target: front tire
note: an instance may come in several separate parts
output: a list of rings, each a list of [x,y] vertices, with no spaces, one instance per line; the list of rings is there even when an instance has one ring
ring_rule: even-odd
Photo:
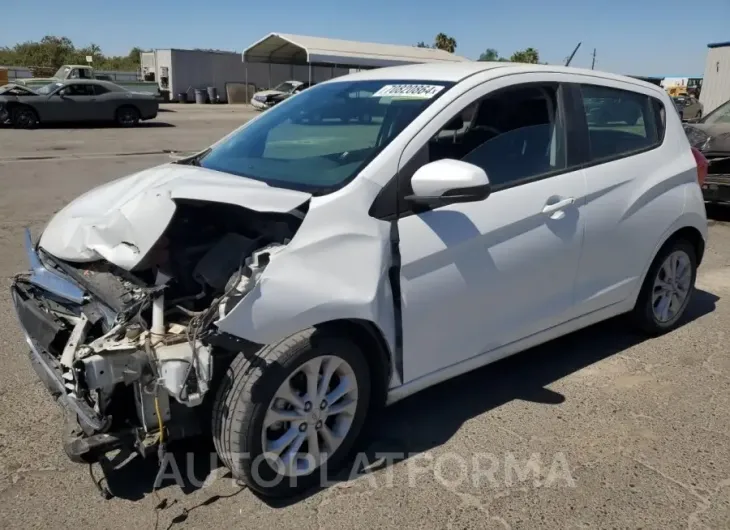
[[[272,497],[288,496],[314,486],[320,478],[342,466],[357,439],[367,415],[370,396],[370,374],[368,364],[361,349],[347,338],[309,328],[278,343],[264,347],[257,355],[239,354],[230,365],[216,396],[212,426],[216,451],[235,478],[261,494]]]
[[[140,119],[140,114],[139,110],[135,107],[131,106],[123,106],[118,109],[116,113],[115,120],[117,124],[121,127],[131,127],[135,126],[139,123]]]
[[[634,322],[641,330],[655,336],[666,333],[676,328],[685,312],[694,291],[697,271],[697,258],[694,246],[686,240],[678,239],[664,246],[658,254],[649,270],[632,314]]]
[[[37,114],[33,108],[23,105],[11,109],[10,114],[10,120],[14,128],[21,129],[35,129],[39,124],[39,119]]]

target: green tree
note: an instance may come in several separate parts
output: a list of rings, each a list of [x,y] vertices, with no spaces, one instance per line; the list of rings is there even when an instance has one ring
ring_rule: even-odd
[[[539,54],[537,50],[533,48],[529,47],[524,50],[514,52],[510,59],[511,62],[538,64],[539,62]]]
[[[138,70],[140,62],[140,48],[133,48],[128,55],[118,56],[105,56],[99,46],[93,43],[85,47],[76,47],[68,37],[47,36],[39,41],[29,41],[17,44],[11,47],[0,47],[0,64],[10,66],[21,66],[30,67],[36,75],[50,75],[64,64],[85,64],[87,56],[92,56],[94,67],[103,70]]]
[[[431,48],[431,46],[427,45],[425,42],[421,41],[415,45],[415,47],[422,48]]]
[[[131,63],[139,65],[141,62],[141,58],[140,54],[145,51],[138,47],[133,47],[130,51],[127,57],[128,61]]]
[[[479,57],[478,61],[499,61],[500,59],[499,54],[497,50],[492,48],[488,48]]]
[[[457,43],[455,39],[443,33],[440,33],[436,35],[433,47],[450,52],[450,53],[454,53],[457,46]]]

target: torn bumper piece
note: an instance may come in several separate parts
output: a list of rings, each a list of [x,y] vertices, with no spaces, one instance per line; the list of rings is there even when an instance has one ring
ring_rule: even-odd
[[[31,364],[37,375],[59,406],[63,409],[66,425],[63,443],[65,452],[72,461],[79,462],[95,461],[100,456],[115,449],[136,444],[138,433],[134,429],[114,434],[104,433],[111,423],[111,418],[101,415],[85,402],[68,393],[65,387],[61,369],[57,360],[53,358],[34,336],[38,336],[41,340],[53,338],[54,325],[35,304],[32,299],[24,297],[22,292],[15,284],[11,289],[11,298],[29,349],[29,356]]]
[[[30,351],[29,355],[32,365],[38,376],[51,394],[63,408],[77,415],[81,427],[86,431],[101,431],[105,428],[106,420],[84,402],[67,393],[59,364],[43,347],[38,340],[31,337],[31,333],[46,337],[52,336],[47,332],[52,331],[53,323],[43,318],[40,308],[36,307],[31,299],[23,299],[20,291],[17,286],[11,286],[11,292],[12,300]]]

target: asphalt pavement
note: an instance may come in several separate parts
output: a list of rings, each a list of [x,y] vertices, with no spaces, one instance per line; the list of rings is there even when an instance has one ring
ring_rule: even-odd
[[[490,528],[617,528],[676,529],[730,528],[730,363],[727,342],[730,337],[730,212],[724,208],[712,208],[709,246],[698,277],[697,291],[683,326],[669,335],[649,340],[628,331],[620,319],[601,324],[426,390],[389,408],[363,440],[360,457],[326,487],[285,502],[265,501],[233,483],[213,456],[211,444],[199,439],[177,448],[173,460],[166,462],[166,480],[153,492],[157,461],[136,459],[110,470],[93,466],[93,474],[114,496],[105,501],[85,467],[68,461],[61,448],[61,414],[32,371],[7,293],[13,274],[27,267],[21,245],[24,225],[38,233],[52,213],[90,187],[169,160],[168,152],[201,149],[254,115],[244,107],[174,106],[138,129],[120,130],[109,127],[56,128],[27,131],[0,129],[0,475],[0,528],[136,528],[354,529]]]

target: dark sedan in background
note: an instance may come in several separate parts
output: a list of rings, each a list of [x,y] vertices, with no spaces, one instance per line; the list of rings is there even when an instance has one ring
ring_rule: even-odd
[[[709,161],[709,171],[702,188],[705,200],[709,202],[715,202],[730,203],[730,101],[727,101],[702,118],[686,124],[684,127],[691,145],[699,149]]]
[[[0,87],[0,123],[7,122],[17,128],[33,128],[41,124],[57,122],[114,122],[121,126],[127,127],[136,125],[141,121],[156,118],[160,105],[153,94],[133,92],[108,81],[76,79],[54,82],[36,89],[11,84]]]

